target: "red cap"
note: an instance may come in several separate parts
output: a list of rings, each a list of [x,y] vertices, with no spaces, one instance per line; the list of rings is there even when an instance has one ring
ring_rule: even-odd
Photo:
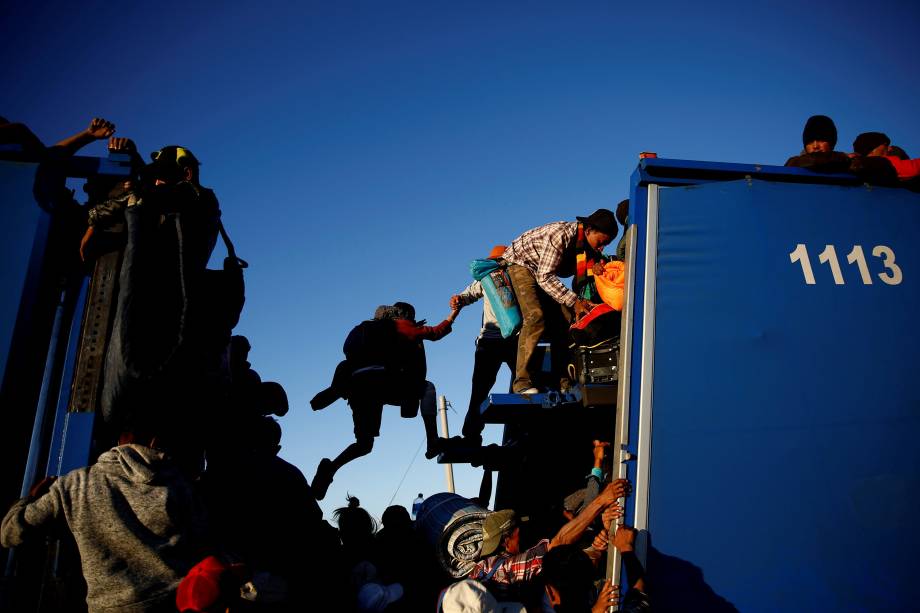
[[[497,259],[501,257],[507,248],[505,245],[495,245],[492,249],[486,259]]]
[[[177,590],[176,603],[179,611],[206,612],[221,598],[221,579],[224,573],[228,570],[228,566],[214,556],[208,556],[193,567],[180,583]]]

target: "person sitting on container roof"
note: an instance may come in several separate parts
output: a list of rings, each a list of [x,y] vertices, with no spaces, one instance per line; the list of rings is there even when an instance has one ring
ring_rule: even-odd
[[[861,134],[854,140],[850,171],[872,184],[893,186],[898,184],[898,174],[892,162],[887,157],[890,141],[885,134],[878,132],[867,132]]]
[[[523,321],[519,336],[515,375],[512,387],[514,393],[533,394],[540,392],[534,384],[541,369],[535,355],[537,346],[543,336],[550,337],[552,370],[561,390],[568,390],[572,384],[567,374],[568,354],[567,328],[573,317],[577,318],[590,310],[593,305],[566,287],[558,278],[573,276],[576,272],[577,255],[586,253],[592,260],[619,233],[614,213],[606,209],[599,209],[587,217],[578,217],[576,222],[553,222],[527,231],[514,240],[503,255],[503,259],[510,264],[507,271],[520,307]]]
[[[898,146],[892,146],[894,145],[888,147],[888,156],[893,156],[899,159],[903,160],[907,160],[911,159],[904,149]]]
[[[896,147],[891,147],[889,137],[883,133],[877,132],[868,132],[858,135],[853,144],[854,152],[868,158],[882,158],[888,161],[896,171],[898,179],[904,181],[920,176],[920,159],[909,159],[903,149]],[[896,154],[903,153],[903,157]]]
[[[828,173],[837,173],[848,172],[850,165],[849,156],[842,152],[834,151],[837,141],[837,129],[832,119],[824,115],[815,115],[808,119],[803,130],[802,137],[804,149],[799,155],[789,158],[784,166],[806,168],[814,171]]]
[[[484,520],[482,529],[483,537],[478,563],[471,571],[467,578],[481,580],[499,599],[514,600],[507,596],[518,596],[518,588],[540,575],[543,557],[556,546],[576,543],[595,519],[610,506],[617,509],[610,517],[619,517],[623,513],[617,504],[617,499],[627,494],[629,483],[625,480],[617,480],[607,485],[602,492],[575,517],[564,525],[552,539],[544,539],[525,551],[521,551],[520,530],[515,512],[511,510],[503,510],[490,513]]]

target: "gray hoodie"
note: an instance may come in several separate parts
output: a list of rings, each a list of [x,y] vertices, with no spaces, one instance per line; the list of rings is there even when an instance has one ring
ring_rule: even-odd
[[[48,493],[35,500],[25,498],[14,504],[3,520],[0,541],[4,547],[15,546],[35,536],[43,535],[55,524],[64,520],[74,536],[81,558],[83,574],[87,584],[87,604],[90,612],[114,611],[135,612],[156,610],[174,600],[178,582],[203,555],[199,549],[205,526],[203,509],[189,482],[162,451],[134,444],[118,446],[102,454],[95,465],[73,471],[53,483]]]

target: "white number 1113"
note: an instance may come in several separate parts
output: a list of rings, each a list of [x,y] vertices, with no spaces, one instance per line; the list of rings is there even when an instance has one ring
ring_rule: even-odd
[[[891,285],[901,284],[903,277],[901,269],[895,262],[895,255],[892,249],[887,246],[879,245],[872,248],[872,255],[882,260],[885,271],[877,274],[878,278],[886,284]],[[816,281],[806,245],[800,243],[789,255],[791,263],[800,263],[805,283],[809,285],[815,285]],[[825,249],[818,255],[818,262],[829,266],[835,285],[844,285],[845,281],[834,245],[825,245]],[[872,285],[872,278],[862,246],[856,244],[847,256],[847,263],[856,265],[863,284]]]

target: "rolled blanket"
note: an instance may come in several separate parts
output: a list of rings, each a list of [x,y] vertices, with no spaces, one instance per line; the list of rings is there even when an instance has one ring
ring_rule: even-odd
[[[434,547],[438,558],[445,570],[454,578],[466,577],[473,569],[479,556],[482,540],[482,523],[489,511],[467,499],[455,494],[445,492],[434,495],[424,500],[417,515],[416,528],[430,546]]]

